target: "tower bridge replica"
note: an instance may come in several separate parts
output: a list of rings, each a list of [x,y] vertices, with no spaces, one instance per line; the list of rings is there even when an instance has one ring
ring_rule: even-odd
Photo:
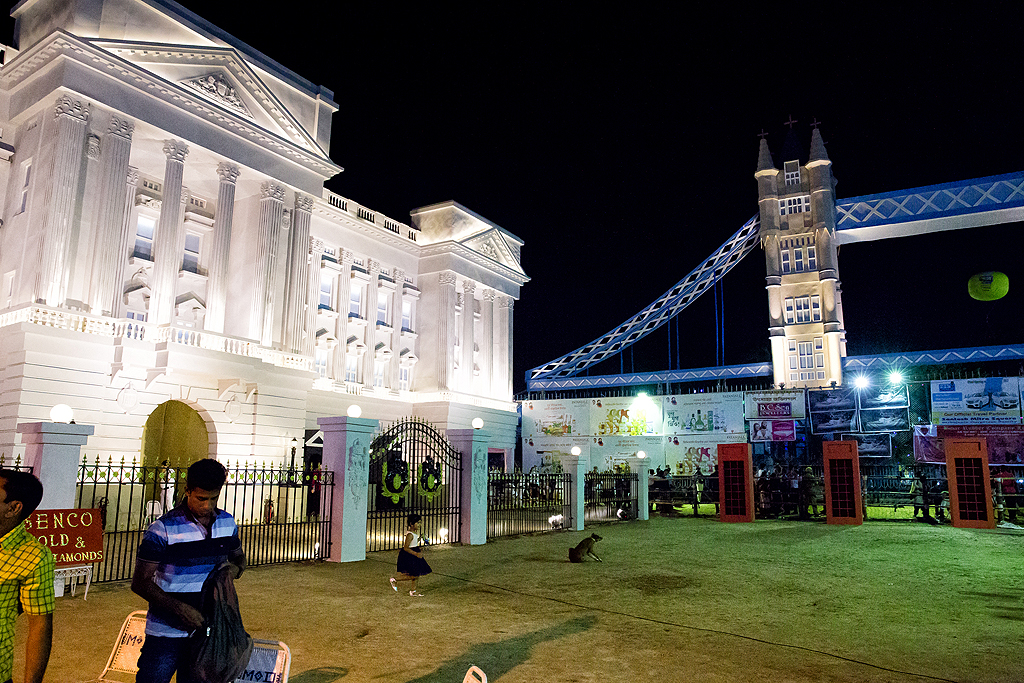
[[[837,200],[831,163],[818,128],[812,129],[808,163],[802,164],[799,158],[785,158],[781,169],[776,167],[766,141],[761,138],[756,175],[760,210],[705,260],[651,304],[599,338],[526,373],[527,394],[534,399],[552,393],[568,397],[579,391],[656,385],[667,391],[670,385],[731,379],[768,379],[774,387],[843,387],[845,372],[910,366],[1024,358],[1024,345],[985,347],[847,357],[837,252],[839,245],[1024,221],[1024,171]],[[759,363],[610,375],[587,375],[593,367],[621,353],[675,318],[760,245],[766,262],[771,360]]]
[[[912,472],[928,472],[933,486],[939,480],[954,522],[961,526],[993,526],[993,497],[1003,480],[1024,477],[1024,427],[1021,410],[1023,344],[848,357],[838,259],[839,245],[1024,221],[1024,171],[838,200],[831,163],[818,128],[813,128],[805,164],[791,128],[777,166],[762,135],[756,170],[759,211],[706,259],[652,303],[598,339],[527,372],[527,392],[522,404],[522,465],[525,469],[571,467],[600,471],[630,469],[645,481],[649,472],[688,482],[718,472],[722,521],[753,519],[755,490],[754,471],[785,469],[791,482],[811,464],[825,480],[828,521],[859,524],[866,504],[907,502]],[[760,246],[765,258],[771,358],[761,363],[598,375],[599,364],[624,355],[633,345],[673,320]],[[953,377],[953,364],[971,366],[970,377]],[[696,483],[686,490],[701,493]]]

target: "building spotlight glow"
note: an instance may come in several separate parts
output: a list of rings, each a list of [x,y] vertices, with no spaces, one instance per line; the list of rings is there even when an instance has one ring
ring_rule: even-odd
[[[361,407],[355,404],[353,404],[348,407],[347,412],[348,417],[356,418],[360,417],[361,413]]]
[[[895,370],[890,372],[888,378],[890,383],[896,385],[902,384],[904,380],[903,374],[899,370]]]
[[[446,528],[440,528],[438,533],[439,535],[439,543],[447,543],[449,536],[449,530]]]
[[[581,453],[581,448],[578,446],[573,446],[571,449],[571,454],[575,456],[579,456]]]
[[[641,450],[637,452],[636,456],[641,459],[646,458],[647,454],[642,450]]]
[[[854,380],[854,386],[858,389],[862,389],[868,387],[870,382],[867,376],[862,375],[858,375]]]

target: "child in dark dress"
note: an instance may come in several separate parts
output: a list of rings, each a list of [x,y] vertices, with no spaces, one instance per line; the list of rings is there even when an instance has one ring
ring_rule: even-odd
[[[389,579],[392,589],[398,591],[397,581],[411,581],[410,596],[421,598],[423,594],[416,591],[416,584],[419,577],[432,572],[431,568],[423,557],[421,549],[421,537],[419,533],[419,522],[422,517],[418,514],[412,513],[407,516],[407,529],[404,541],[403,548],[399,550],[397,565],[398,578],[394,577]]]

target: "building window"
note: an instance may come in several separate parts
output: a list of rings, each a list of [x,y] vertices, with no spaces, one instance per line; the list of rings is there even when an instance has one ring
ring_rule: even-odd
[[[403,300],[402,305],[402,329],[411,331],[412,329],[411,320],[412,302],[408,300]]]
[[[810,297],[811,303],[811,318],[813,322],[821,322],[821,316],[820,295],[813,295]]]
[[[375,361],[374,366],[374,371],[373,386],[382,388],[385,386],[384,382],[385,374],[388,363],[385,361]]]
[[[389,294],[385,291],[378,291],[377,312],[377,322],[380,324],[387,324],[388,310],[388,300]]]
[[[346,382],[354,383],[357,382],[359,360],[357,355],[346,355],[345,377],[344,378]]]
[[[785,320],[787,324],[794,324],[794,299],[790,297],[785,299]]]
[[[361,299],[362,287],[353,282],[350,290],[349,313],[349,317],[361,317]]]
[[[812,271],[816,270],[816,248],[813,246],[807,246],[807,258],[806,262],[807,270]]]
[[[789,274],[791,271],[791,260],[790,253],[788,247],[784,247],[781,252],[782,274]]]
[[[139,216],[137,224],[136,236],[133,257],[153,261],[153,241],[156,225],[155,220],[144,216]]]
[[[800,182],[800,171],[798,163],[794,162],[785,162],[785,183],[787,186],[798,185]]]
[[[315,348],[315,369],[319,378],[327,378],[328,366],[329,351],[325,348]]]
[[[321,269],[319,295],[318,309],[333,310],[332,305],[332,299],[334,272],[328,269]]]
[[[804,268],[803,255],[803,249],[798,247],[794,249],[794,257],[795,267],[797,272],[803,272]]]
[[[201,242],[201,238],[198,234],[192,233],[186,233],[182,270],[193,273],[199,274],[199,255]]]
[[[399,369],[399,390],[404,391],[409,391],[411,376],[411,368],[408,366],[401,366]]]
[[[796,298],[796,323],[798,324],[810,322],[811,317],[810,308],[810,297],[805,296]]]
[[[147,314],[143,312],[133,311],[126,311],[126,318],[135,320],[139,322],[145,322],[146,320]]]
[[[813,363],[812,342],[799,342],[798,346],[799,350],[799,366],[801,370],[800,375],[800,381],[814,380],[815,374],[812,370],[814,366]]]
[[[809,195],[779,200],[780,215],[783,216],[810,211],[810,200]]]
[[[22,176],[23,180],[22,185],[20,206],[17,213],[23,213],[27,208],[27,202],[31,177],[32,161],[27,159],[22,165]]]

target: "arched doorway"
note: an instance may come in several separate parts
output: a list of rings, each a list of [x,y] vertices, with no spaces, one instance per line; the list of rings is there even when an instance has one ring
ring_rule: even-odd
[[[150,517],[168,510],[181,500],[184,489],[185,468],[198,460],[209,457],[209,437],[205,421],[195,409],[180,401],[171,400],[156,407],[147,420],[142,437],[142,464],[153,473],[154,486],[146,499],[157,502],[147,511]]]

